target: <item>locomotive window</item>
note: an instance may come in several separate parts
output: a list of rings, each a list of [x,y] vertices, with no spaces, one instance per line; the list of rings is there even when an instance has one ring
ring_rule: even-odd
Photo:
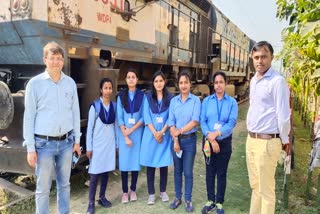
[[[230,46],[229,59],[230,67],[233,71],[234,62],[235,58],[235,47],[233,43],[231,43]]]
[[[226,64],[230,64],[228,63],[229,59],[229,44],[227,40],[223,39],[221,41],[221,62]]]
[[[219,57],[220,55],[220,44],[212,44],[212,56],[215,57]]]
[[[194,49],[194,47],[195,33],[191,31],[190,30],[189,39],[189,49],[192,50]]]
[[[247,67],[248,59],[248,54],[246,51],[244,54],[244,72],[246,68]]]
[[[241,49],[240,64],[240,70],[241,72],[245,71],[243,70],[244,68],[244,64],[245,50],[243,49]]]
[[[170,24],[169,25],[168,27],[170,31],[170,41],[169,41],[172,46],[177,46],[178,44],[178,27],[174,25]]]
[[[235,50],[234,57],[235,63],[233,64],[238,65],[240,64],[240,48],[239,47],[235,45],[235,49],[234,52]]]

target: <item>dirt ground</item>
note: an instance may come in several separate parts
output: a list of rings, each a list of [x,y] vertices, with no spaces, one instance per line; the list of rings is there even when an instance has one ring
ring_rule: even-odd
[[[245,155],[245,143],[247,135],[245,120],[248,107],[248,103],[244,103],[239,106],[239,113],[238,122],[233,133],[233,151],[229,165],[228,171],[227,186],[224,205],[225,213],[230,214],[245,214],[249,212],[251,190],[249,186]],[[296,167],[292,172],[291,178],[288,178],[289,192],[289,210],[284,209],[283,191],[282,187],[283,183],[283,171],[281,166],[279,166],[276,175],[276,179],[277,183],[276,188],[276,214],[291,213],[317,213],[314,207],[314,197],[308,201],[308,204],[304,203],[305,193],[305,187],[307,171],[307,156],[311,145],[306,143],[308,130],[301,123],[298,116],[295,116],[294,129],[296,133],[295,151]],[[168,208],[169,202],[162,202],[159,196],[159,173],[157,170],[156,179],[156,204],[151,206],[147,205],[147,200],[148,196],[145,169],[142,169],[139,175],[137,190],[138,201],[124,205],[120,202],[122,194],[120,172],[118,171],[111,172],[110,175],[106,196],[112,203],[113,207],[106,209],[96,204],[96,214],[109,213],[143,214],[174,213],[185,213],[183,205],[174,211]],[[194,213],[201,213],[202,208],[206,202],[205,165],[202,154],[200,140],[202,136],[199,130],[197,152],[194,169],[193,204],[195,208]],[[81,173],[71,177],[71,213],[75,214],[86,213],[88,202],[88,187],[84,184],[90,177],[86,174]],[[173,172],[172,165],[169,169],[167,191],[171,201],[174,197]],[[57,213],[56,202],[56,192],[54,187],[51,193],[50,209],[51,213]],[[18,213],[32,213],[35,211],[26,209]],[[313,179],[314,184],[313,189],[317,180]],[[98,196],[99,187],[98,186],[97,193]],[[315,176],[317,178],[318,170]],[[34,201],[29,202],[34,204]]]

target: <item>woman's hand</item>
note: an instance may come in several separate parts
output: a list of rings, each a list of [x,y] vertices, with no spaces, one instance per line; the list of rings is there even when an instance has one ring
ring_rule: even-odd
[[[210,141],[212,148],[214,153],[219,153],[220,152],[220,148],[219,145],[216,140],[212,140],[214,141]]]
[[[163,136],[161,131],[157,132],[156,133],[155,131],[154,136],[156,140],[159,144],[162,143],[163,139]]]
[[[211,141],[215,141],[218,136],[219,136],[219,132],[217,131],[213,132],[209,132],[207,136],[207,138],[211,143]]]
[[[124,137],[127,137],[126,132],[127,126],[126,128],[123,124],[120,128],[122,133]]]
[[[133,129],[132,128],[128,128],[126,127],[124,131],[124,134],[127,138],[133,131]]]
[[[128,136],[127,138],[126,136],[125,141],[128,147],[132,147],[133,144],[130,138]]]

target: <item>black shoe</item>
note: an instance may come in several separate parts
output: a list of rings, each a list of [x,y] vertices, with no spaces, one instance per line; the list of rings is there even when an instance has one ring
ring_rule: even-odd
[[[87,212],[86,214],[94,214],[95,212],[95,204],[93,203],[89,203],[88,207]]]
[[[202,214],[207,214],[215,210],[216,208],[216,204],[212,201],[208,201],[205,206],[204,206],[202,210]]]
[[[181,199],[179,199],[175,198],[170,204],[169,206],[171,209],[175,209],[179,207],[180,206],[182,202]]]
[[[111,202],[109,201],[105,198],[101,198],[98,200],[98,204],[99,204],[105,208],[108,208],[112,206]]]
[[[193,212],[194,209],[191,201],[186,201],[185,204],[185,208],[186,212]]]

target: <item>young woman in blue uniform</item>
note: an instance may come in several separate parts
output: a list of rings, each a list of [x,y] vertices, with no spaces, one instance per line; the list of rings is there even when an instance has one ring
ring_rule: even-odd
[[[139,155],[140,157],[140,146],[143,132],[143,128],[142,105],[144,97],[144,93],[140,90],[136,88],[138,80],[137,74],[135,69],[130,68],[127,72],[126,77],[126,81],[128,88],[122,91],[118,94],[117,103],[117,121],[120,128],[118,140],[119,156],[119,169],[121,172],[122,182],[122,186],[123,194],[121,202],[126,204],[129,200],[128,183],[128,172],[132,171],[131,172],[130,201],[137,201],[136,186],[139,172],[141,167],[140,166]]]
[[[193,172],[194,160],[196,153],[196,143],[197,139],[196,134],[200,118],[201,103],[199,98],[190,92],[191,86],[191,78],[189,72],[181,71],[178,76],[178,81],[180,92],[180,94],[174,97],[171,101],[169,109],[169,116],[168,123],[171,135],[174,140],[174,143],[172,147],[172,151],[174,164],[174,170],[175,198],[170,205],[170,209],[176,209],[181,204],[182,190],[182,174],[184,174],[185,182],[185,208],[188,213],[193,211],[192,199],[193,177]]]
[[[160,168],[160,196],[163,202],[169,200],[166,190],[168,171],[168,166],[172,164],[172,157],[170,148],[171,144],[171,139],[167,123],[169,112],[169,107],[170,101],[173,96],[170,94],[165,86],[165,76],[160,70],[153,75],[153,84],[151,90],[146,95],[143,105],[143,112],[144,122],[147,127],[145,127],[142,140],[140,155],[140,164],[147,167],[147,180],[149,197],[148,200],[148,204],[151,205],[155,203],[155,189],[154,185],[155,173],[156,168]]]
[[[202,104],[200,124],[203,134],[210,143],[212,154],[206,162],[206,176],[207,194],[208,200],[207,204],[203,207],[202,212],[203,214],[208,213],[216,209],[216,214],[223,214],[224,212],[222,205],[224,201],[224,197],[226,186],[227,169],[232,150],[232,131],[236,124],[238,115],[238,106],[236,100],[225,93],[226,83],[226,77],[225,73],[218,71],[213,75],[214,85],[214,94],[205,98]],[[217,177],[217,189],[215,192],[215,180]]]
[[[89,203],[87,213],[90,214],[94,213],[95,207],[95,196],[99,176],[101,179],[100,191],[98,203],[106,208],[111,206],[111,202],[106,199],[105,195],[108,179],[108,172],[115,169],[116,135],[115,119],[116,105],[110,99],[113,89],[113,85],[111,79],[105,78],[100,81],[100,98],[92,104],[89,110],[86,143],[87,152],[86,154],[90,162],[89,169],[90,178],[89,195]]]

